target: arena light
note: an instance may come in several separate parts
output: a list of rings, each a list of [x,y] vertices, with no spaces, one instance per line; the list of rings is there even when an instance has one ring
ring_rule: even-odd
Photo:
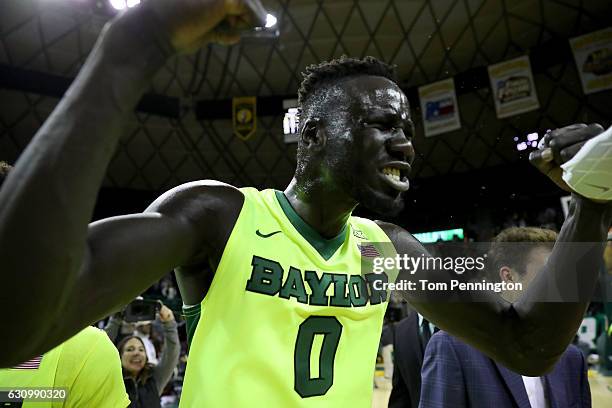
[[[126,3],[125,0],[109,0],[110,5],[115,9],[118,10],[122,10],[128,7]]]
[[[277,19],[274,15],[270,14],[267,14],[265,28],[270,28],[274,27],[277,23]]]
[[[136,6],[140,4],[140,0],[109,0],[110,5],[116,10],[123,10],[127,8],[131,8]]]
[[[516,147],[517,151],[521,152],[529,149],[530,148],[537,148],[538,145],[539,135],[537,132],[528,133],[524,138],[516,137],[513,138],[516,143]]]
[[[262,41],[266,41],[275,40],[280,36],[280,32],[277,26],[277,18],[273,15],[268,13],[266,16],[266,21],[264,26],[256,27],[252,30],[246,31],[242,33],[241,38],[242,40],[251,41],[257,42]]]

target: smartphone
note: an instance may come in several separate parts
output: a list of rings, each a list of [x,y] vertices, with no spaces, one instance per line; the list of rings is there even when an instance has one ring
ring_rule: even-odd
[[[157,300],[136,299],[136,300],[130,303],[125,310],[124,317],[124,321],[128,322],[151,321],[156,320],[156,315],[159,311],[161,307],[161,302]]]

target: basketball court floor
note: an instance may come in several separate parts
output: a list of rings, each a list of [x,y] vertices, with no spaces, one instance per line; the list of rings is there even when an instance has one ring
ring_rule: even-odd
[[[589,370],[588,376],[591,389],[592,401],[592,408],[608,408],[612,407],[612,377],[606,377],[593,370]],[[392,387],[391,380],[387,379],[382,375],[382,371],[377,371],[375,378],[375,381],[377,388],[374,388],[372,408],[387,408],[388,402]]]

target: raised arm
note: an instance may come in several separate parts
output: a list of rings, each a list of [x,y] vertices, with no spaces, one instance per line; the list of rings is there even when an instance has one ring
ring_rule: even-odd
[[[513,305],[493,292],[481,292],[459,291],[439,293],[418,290],[402,292],[412,306],[436,325],[472,345],[511,369],[526,375],[537,376],[551,369],[573,338],[580,325],[596,283],[608,229],[612,222],[612,203],[597,203],[574,194],[570,212],[563,225],[554,248],[545,266]],[[414,257],[429,253],[413,237],[401,228],[387,224],[380,224],[390,237],[399,253]],[[558,132],[555,136],[565,136],[552,145],[557,145],[557,150],[563,151],[565,146],[572,146],[572,154],[564,155],[566,161],[576,153],[584,140],[602,131],[600,126],[582,126],[565,132]],[[426,279],[432,282],[449,282],[453,279],[466,279],[451,271],[441,270],[426,270],[412,275],[406,271],[401,271],[399,278],[411,281]],[[534,163],[561,186],[560,173],[549,164]]]
[[[159,364],[153,369],[153,376],[157,385],[159,394],[162,394],[168,382],[172,376],[175,367],[177,366],[180,354],[180,345],[176,321],[171,310],[164,305],[160,311],[160,320],[163,326],[164,346]]]
[[[539,273],[518,301],[512,304],[493,292],[456,291],[452,293],[415,290],[402,292],[403,297],[418,311],[439,327],[470,344],[514,371],[531,376],[540,375],[550,369],[571,341],[579,327],[589,302],[584,294],[593,292],[603,251],[603,244],[598,243],[605,239],[609,224],[612,220],[612,212],[608,206],[589,202],[578,198],[561,231],[556,245],[543,271]],[[399,253],[419,258],[423,254],[428,255],[427,250],[406,232],[387,225],[383,227],[388,231]],[[553,301],[548,291],[552,281],[580,282],[583,286],[581,302],[575,294],[568,302]],[[401,272],[398,279],[417,282],[421,279],[426,279],[430,282],[449,282],[453,279],[465,279],[451,271],[432,269],[411,274],[405,270]],[[581,258],[580,268],[576,267],[576,256]],[[577,246],[567,244],[567,242],[584,242]]]
[[[83,326],[111,312],[114,307],[124,303],[175,266],[190,262],[200,252],[203,236],[190,211],[183,215],[182,210],[193,210],[193,205],[183,199],[165,198],[144,214],[113,218],[88,226],[100,185],[125,123],[154,75],[174,53],[195,48],[208,40],[229,44],[238,40],[238,32],[256,21],[252,10],[239,1],[205,0],[152,0],[123,14],[106,27],[73,84],[24,152],[0,192],[0,259],[3,296],[0,300],[0,307],[13,309],[14,335],[0,336],[0,367],[14,364],[52,347],[75,333]]]

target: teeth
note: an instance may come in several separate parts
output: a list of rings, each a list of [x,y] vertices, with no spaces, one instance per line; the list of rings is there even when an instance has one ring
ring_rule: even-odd
[[[400,170],[396,168],[388,167],[386,167],[382,170],[385,175],[395,181],[400,181]]]

